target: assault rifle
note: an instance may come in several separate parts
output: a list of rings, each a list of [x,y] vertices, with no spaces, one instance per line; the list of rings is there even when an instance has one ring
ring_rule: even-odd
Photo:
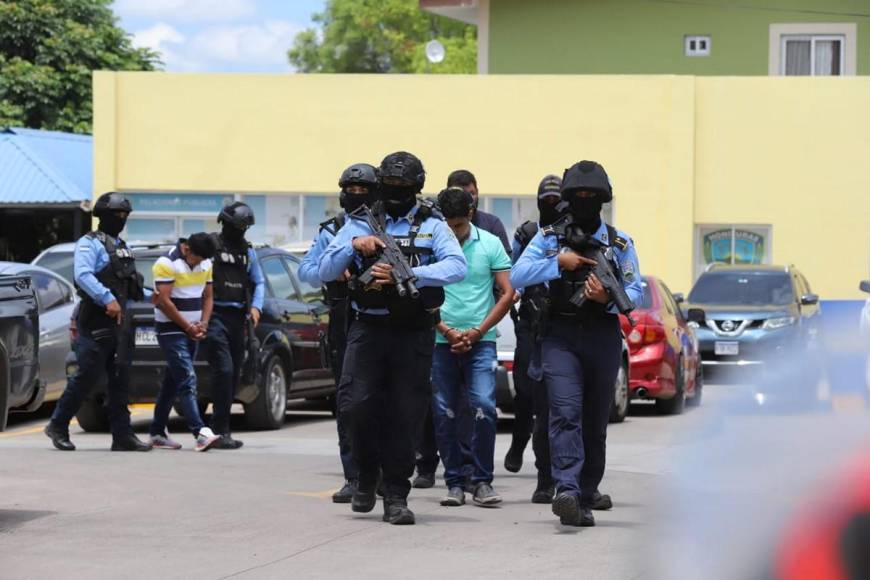
[[[260,342],[255,333],[255,327],[250,313],[252,306],[252,300],[251,291],[246,292],[245,311],[245,319],[246,339],[245,344],[246,356],[242,367],[241,378],[243,384],[256,384],[258,377],[259,366],[258,362],[260,347]]]
[[[363,205],[354,212],[354,216],[365,221],[371,229],[374,235],[384,244],[377,262],[369,267],[358,276],[357,282],[366,287],[374,282],[373,269],[376,263],[386,263],[392,267],[391,273],[395,284],[397,293],[400,298],[409,297],[413,299],[419,298],[420,293],[415,284],[417,279],[407,259],[399,247],[392,235],[386,232],[382,219],[382,213],[377,218],[367,206]]]
[[[584,239],[577,246],[571,248],[577,250],[585,257],[595,260],[596,265],[591,267],[590,272],[595,274],[611,297],[619,312],[627,317],[633,327],[634,322],[630,314],[636,307],[626,293],[620,280],[614,270],[612,263],[612,249],[600,241],[590,236],[584,236]],[[582,308],[587,301],[584,290],[580,289],[570,297],[569,302],[578,308]]]

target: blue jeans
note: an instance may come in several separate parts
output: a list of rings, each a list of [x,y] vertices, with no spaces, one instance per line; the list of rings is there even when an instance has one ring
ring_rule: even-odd
[[[497,415],[495,397],[495,370],[497,358],[495,342],[485,341],[474,344],[469,352],[462,354],[452,354],[448,344],[437,344],[434,352],[432,374],[433,389],[433,410],[437,440],[445,470],[444,477],[448,487],[463,486],[465,478],[463,472],[463,456],[458,435],[458,419],[460,413],[456,406],[461,402],[460,389],[467,389],[466,395],[473,424],[471,436],[471,450],[474,463],[474,471],[471,478],[473,483],[491,483],[493,478]]]
[[[172,406],[177,398],[190,432],[196,437],[204,426],[197,404],[197,380],[193,363],[197,352],[197,343],[184,334],[158,334],[158,342],[165,355],[167,364],[159,394],[155,405],[154,416],[150,430],[151,435],[164,434]]]

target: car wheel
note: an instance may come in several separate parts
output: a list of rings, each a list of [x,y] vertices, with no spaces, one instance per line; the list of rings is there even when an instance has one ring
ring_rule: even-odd
[[[7,426],[8,414],[8,401],[10,378],[9,367],[3,350],[0,347],[0,432],[5,430]]]
[[[700,407],[702,400],[704,375],[702,366],[700,362],[696,371],[694,393],[693,397],[686,400],[686,405],[692,407]]]
[[[102,397],[92,397],[84,401],[76,414],[76,418],[80,427],[86,432],[109,432],[109,425],[108,414],[104,406]]]
[[[675,378],[676,393],[671,399],[656,399],[655,402],[656,411],[660,414],[665,415],[672,415],[681,414],[684,410],[686,398],[683,365],[682,358],[677,361],[677,374]]]
[[[624,421],[628,412],[629,404],[628,380],[627,365],[624,360],[619,368],[615,384],[615,388],[614,399],[609,420],[612,423],[620,423]]]
[[[269,359],[261,380],[260,391],[256,399],[249,404],[244,405],[246,423],[251,429],[268,430],[280,429],[284,422],[287,405],[287,389],[288,385],[287,374],[281,357],[274,353]]]

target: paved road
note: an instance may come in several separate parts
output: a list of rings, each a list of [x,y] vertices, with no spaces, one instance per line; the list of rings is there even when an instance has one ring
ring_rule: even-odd
[[[72,431],[77,453],[55,452],[40,431],[45,419],[16,419],[9,431],[0,434],[0,579],[47,578],[128,579],[141,578],[386,578],[503,577],[632,579],[650,576],[647,553],[651,509],[660,477],[673,467],[672,455],[721,397],[715,386],[708,386],[704,408],[676,417],[657,417],[648,406],[639,408],[622,424],[610,426],[608,469],[602,489],[613,495],[615,508],[608,513],[597,512],[598,528],[563,528],[548,509],[528,502],[535,483],[531,447],[526,451],[526,466],[520,474],[508,474],[500,464],[510,440],[508,420],[500,422],[495,486],[505,499],[501,508],[443,508],[438,502],[445,489],[414,490],[410,499],[419,523],[413,527],[394,527],[380,522],[381,509],[361,516],[328,500],[340,481],[334,423],[325,412],[290,411],[283,429],[272,432],[244,432],[240,421],[237,436],[246,442],[242,451],[193,452],[191,437],[178,437],[186,444],[182,451],[155,451],[145,454],[109,453],[109,436]],[[133,411],[137,431],[146,433],[150,411],[139,407]],[[180,434],[184,427],[176,420],[170,428]]]

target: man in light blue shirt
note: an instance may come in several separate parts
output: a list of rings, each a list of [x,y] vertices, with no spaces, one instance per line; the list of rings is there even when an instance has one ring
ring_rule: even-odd
[[[595,262],[581,253],[578,242],[591,238],[609,247],[608,254],[629,298],[636,304],[642,300],[641,277],[634,245],[630,237],[605,223],[600,216],[602,205],[612,199],[612,187],[604,168],[596,162],[582,161],[567,169],[562,179],[561,194],[568,216],[555,224],[572,222],[564,229],[551,226],[538,231],[515,264],[511,274],[512,285],[521,288],[547,283],[549,315],[541,342],[541,363],[550,401],[549,431],[552,475],[556,492],[551,509],[563,525],[595,526],[591,508],[611,500],[597,490],[605,470],[606,432],[621,355],[621,328],[610,294],[591,270]],[[580,309],[569,299],[580,291],[586,300]]]
[[[501,498],[492,488],[497,417],[495,396],[496,342],[496,325],[510,309],[513,301],[513,291],[508,280],[511,262],[499,238],[472,225],[473,197],[461,188],[447,188],[439,194],[438,201],[442,214],[461,243],[468,266],[468,272],[463,280],[445,287],[445,301],[441,309],[441,320],[436,326],[437,333],[432,373],[434,393],[433,408],[436,436],[445,468],[444,478],[449,491],[440,504],[447,506],[459,506],[465,503],[463,456],[457,431],[457,422],[463,414],[472,418],[471,454],[475,466],[471,477],[474,504],[490,506],[501,502]],[[494,283],[498,288],[500,299],[495,301],[493,290]],[[465,413],[458,408],[462,403],[468,406]],[[467,390],[465,398],[460,396],[461,388]]]
[[[434,343],[434,328],[443,299],[443,287],[462,279],[466,273],[466,261],[452,230],[415,198],[425,183],[425,172],[419,158],[407,152],[397,152],[384,157],[379,170],[379,199],[372,212],[387,234],[393,237],[411,268],[420,296],[408,292],[403,296],[398,292],[392,267],[380,259],[384,243],[367,222],[355,216],[344,225],[324,252],[319,271],[321,281],[334,281],[348,269],[354,276],[350,289],[352,313],[339,389],[351,393],[348,411],[351,422],[352,454],[359,467],[359,483],[351,503],[354,512],[370,512],[374,507],[379,467],[383,470],[384,500],[384,521],[396,525],[415,524],[415,516],[406,503],[415,461],[415,442],[431,395],[430,376]],[[373,280],[365,286],[356,277],[370,269]]]
[[[65,451],[76,450],[69,438],[69,423],[84,401],[91,387],[99,381],[102,374],[107,373],[107,405],[113,441],[111,447],[112,451],[148,451],[152,446],[139,440],[132,431],[128,407],[128,377],[134,343],[132,335],[124,324],[127,302],[143,298],[142,276],[136,271],[133,255],[119,236],[132,209],[131,203],[121,194],[110,192],[100,196],[94,206],[93,214],[99,218],[98,230],[88,233],[77,242],[74,259],[74,276],[77,289],[82,300],[77,317],[78,336],[74,345],[77,367],[57,405],[45,432],[57,449]]]
[[[347,220],[347,215],[364,205],[372,205],[377,187],[377,174],[374,166],[362,162],[350,166],[344,170],[339,180],[340,191],[339,198],[343,212],[322,224],[309,250],[301,262],[298,273],[301,280],[313,286],[324,285],[329,312],[328,345],[331,367],[336,383],[336,424],[338,435],[340,456],[346,483],[332,497],[333,503],[350,503],[357,486],[358,470],[352,456],[347,414],[348,393],[339,387],[345,350],[348,321],[348,294],[347,281],[350,273],[346,271],[334,280],[321,282],[319,275],[320,262],[327,247]]]

